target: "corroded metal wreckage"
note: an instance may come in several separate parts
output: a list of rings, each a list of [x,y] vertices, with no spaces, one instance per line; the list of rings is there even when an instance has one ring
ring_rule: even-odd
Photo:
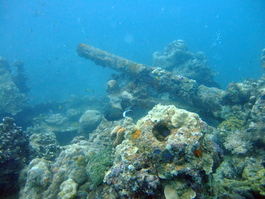
[[[168,93],[171,98],[175,98],[190,106],[205,112],[205,111],[210,112],[219,119],[221,110],[221,102],[224,91],[218,88],[212,87],[207,87],[203,85],[199,85],[195,80],[187,78],[181,75],[176,75],[170,72],[159,67],[150,67],[150,66],[134,62],[121,57],[102,50],[86,44],[79,44],[77,48],[77,52],[79,56],[92,61],[97,65],[110,68],[128,76],[132,81],[137,82],[137,87],[151,88],[161,93]],[[133,101],[139,105],[144,102],[139,97],[135,97]],[[145,97],[150,97],[146,95]]]

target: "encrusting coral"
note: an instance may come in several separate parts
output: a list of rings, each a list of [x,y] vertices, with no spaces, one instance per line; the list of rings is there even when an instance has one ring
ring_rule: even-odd
[[[157,105],[149,112],[147,116],[138,121],[135,128],[125,134],[125,139],[121,144],[116,147],[115,158],[114,164],[106,174],[104,181],[115,189],[121,197],[128,197],[145,198],[149,196],[157,198],[165,197],[161,193],[161,189],[168,184],[175,184],[174,188],[178,193],[178,197],[182,197],[192,190],[193,195],[211,195],[213,190],[207,190],[203,187],[210,181],[212,171],[215,165],[219,164],[220,158],[218,154],[215,150],[209,139],[204,136],[207,130],[207,124],[200,119],[198,115],[182,109],[178,109],[173,106],[167,106]],[[203,151],[200,152],[204,155],[198,157],[194,152],[199,149]],[[186,183],[180,182],[176,182],[176,179],[181,179],[186,178]],[[192,188],[187,184],[193,184]],[[208,142],[206,147],[204,143]],[[201,145],[204,146],[200,149]]]

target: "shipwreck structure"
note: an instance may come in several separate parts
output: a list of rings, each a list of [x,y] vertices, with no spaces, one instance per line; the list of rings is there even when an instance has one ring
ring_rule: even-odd
[[[77,51],[78,55],[90,60],[103,67],[108,67],[121,73],[121,75],[114,78],[108,82],[107,89],[112,106],[120,108],[139,106],[144,107],[148,104],[152,104],[155,98],[165,98],[176,101],[187,106],[197,109],[201,111],[211,113],[217,118],[221,117],[220,113],[221,111],[221,101],[226,92],[216,87],[208,87],[202,84],[199,84],[196,80],[188,78],[182,75],[177,75],[167,70],[163,69],[163,66],[159,67],[150,67],[150,66],[134,62],[86,44],[78,44]],[[175,54],[179,54],[180,49],[177,49]],[[189,56],[192,57],[192,56],[189,52]],[[126,103],[125,107],[122,105]]]

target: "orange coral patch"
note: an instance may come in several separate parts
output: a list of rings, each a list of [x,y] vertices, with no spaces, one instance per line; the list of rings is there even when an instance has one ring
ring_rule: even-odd
[[[194,155],[198,156],[196,157],[200,157],[204,154],[202,154],[202,149],[199,149],[194,151]]]
[[[137,130],[139,129],[135,130],[135,132],[133,134],[133,139],[137,139],[141,134],[141,130]]]
[[[125,132],[126,130],[126,128],[120,128],[117,132],[117,134],[121,134]]]

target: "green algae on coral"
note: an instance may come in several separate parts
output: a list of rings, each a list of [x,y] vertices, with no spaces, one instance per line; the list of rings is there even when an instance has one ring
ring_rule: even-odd
[[[99,185],[104,182],[103,181],[105,175],[105,171],[110,167],[111,167],[113,163],[113,159],[111,154],[112,152],[112,147],[109,147],[104,149],[98,153],[91,156],[90,160],[88,162],[86,169],[90,179],[92,183],[91,188]]]

